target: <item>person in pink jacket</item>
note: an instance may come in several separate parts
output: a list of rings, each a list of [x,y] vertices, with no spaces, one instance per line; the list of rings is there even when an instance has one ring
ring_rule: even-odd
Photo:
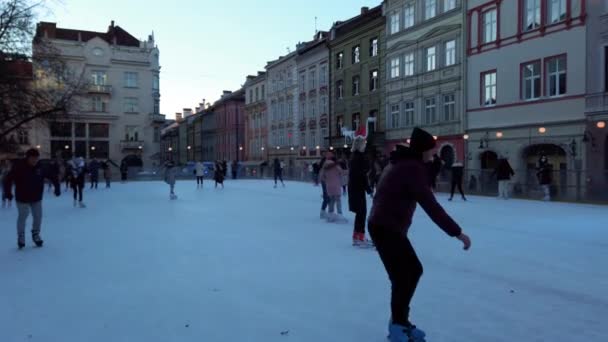
[[[336,161],[335,157],[326,161],[323,167],[321,177],[322,181],[326,183],[327,192],[330,199],[329,206],[328,222],[348,222],[342,215],[341,197],[342,195],[342,178],[344,171]],[[337,216],[334,211],[337,206]]]

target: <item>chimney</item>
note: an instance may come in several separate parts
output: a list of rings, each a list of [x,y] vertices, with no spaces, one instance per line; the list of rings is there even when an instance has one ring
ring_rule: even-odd
[[[361,13],[362,15],[368,12],[369,11],[369,7],[361,7]]]
[[[111,22],[111,26],[110,27],[114,28],[115,26],[115,22],[113,19]]]

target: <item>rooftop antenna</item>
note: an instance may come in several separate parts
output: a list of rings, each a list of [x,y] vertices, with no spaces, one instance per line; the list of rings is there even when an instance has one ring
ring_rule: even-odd
[[[315,16],[315,34],[318,33],[317,22],[317,16]]]

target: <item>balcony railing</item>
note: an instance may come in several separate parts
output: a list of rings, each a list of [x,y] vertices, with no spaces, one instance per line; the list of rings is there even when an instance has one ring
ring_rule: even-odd
[[[156,122],[164,123],[166,120],[166,119],[165,115],[161,114],[151,113],[149,114],[151,121]]]
[[[608,111],[608,93],[597,93],[593,94],[586,95],[586,112],[589,113],[603,112]]]
[[[122,150],[138,150],[143,149],[144,146],[144,142],[142,141],[130,141],[123,140],[120,144]]]
[[[89,88],[89,93],[107,94],[111,94],[112,92],[112,86],[108,85],[90,85]]]

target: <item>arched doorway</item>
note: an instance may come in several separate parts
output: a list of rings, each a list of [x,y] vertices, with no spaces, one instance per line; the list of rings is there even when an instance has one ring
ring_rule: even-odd
[[[496,169],[498,162],[498,155],[493,151],[488,150],[481,153],[479,157],[481,169],[479,173],[479,181],[481,192],[485,194],[498,193],[498,183],[494,174],[494,170]],[[472,178],[470,181],[473,182]]]
[[[142,168],[143,166],[143,162],[140,156],[132,154],[125,156],[121,162],[121,163],[125,163],[129,168],[134,167],[138,168]]]
[[[565,193],[567,191],[568,183],[568,174],[567,155],[565,150],[560,146],[553,144],[539,144],[529,146],[523,150],[523,157],[526,168],[526,180],[528,187],[535,188],[538,184],[537,172],[539,159],[543,155],[547,156],[548,160],[548,163],[553,171],[553,185],[557,187],[561,193]]]
[[[454,148],[450,145],[444,145],[439,152],[439,156],[443,163],[443,167],[440,174],[442,180],[447,180],[449,175],[451,168],[455,161],[455,153]]]

